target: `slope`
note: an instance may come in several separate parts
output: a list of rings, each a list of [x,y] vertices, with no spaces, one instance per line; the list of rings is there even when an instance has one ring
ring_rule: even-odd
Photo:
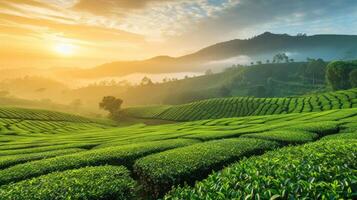
[[[177,121],[189,121],[207,119],[211,119],[246,116],[280,114],[293,113],[314,112],[338,109],[357,107],[357,88],[349,90],[297,97],[275,98],[263,98],[243,97],[219,98],[200,101],[187,104],[172,106],[133,107],[129,108],[123,110],[123,117],[127,116],[139,118],[148,118]]]

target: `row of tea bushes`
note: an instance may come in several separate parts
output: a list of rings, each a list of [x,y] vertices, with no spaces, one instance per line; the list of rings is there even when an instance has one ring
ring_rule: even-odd
[[[260,154],[264,152],[278,147],[279,145],[275,142],[256,139],[238,138],[234,139],[219,140],[196,144],[186,147],[179,148],[151,155],[137,160],[134,166],[134,172],[139,176],[145,190],[151,193],[154,197],[158,197],[168,190],[174,185],[181,184],[185,182],[192,182],[206,177],[211,171],[220,169],[225,165],[240,159],[244,157],[256,154]]]
[[[128,200],[136,198],[136,183],[130,176],[130,172],[125,167],[117,166],[99,166],[97,167],[89,167],[61,172],[55,172],[50,174],[0,187],[0,200],[46,200],[44,199],[59,200],[71,199],[75,200],[83,199],[108,200],[108,199],[115,200]]]
[[[198,183],[193,187],[186,186],[177,188],[166,195],[165,199],[214,199],[218,200],[233,199],[352,199],[356,198],[357,186],[357,175],[356,171],[357,167],[357,140],[352,139],[348,140],[339,139],[335,140],[331,139],[294,147],[288,147],[269,152],[261,156],[253,157],[243,160],[231,166],[226,168],[222,171],[211,175],[206,179]]]

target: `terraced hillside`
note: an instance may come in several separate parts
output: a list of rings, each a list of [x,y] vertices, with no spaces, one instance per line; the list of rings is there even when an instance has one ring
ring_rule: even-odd
[[[29,109],[18,108],[0,107],[0,135],[5,135],[48,134],[64,133],[82,130],[86,130],[101,129],[109,127],[104,124],[98,123],[94,120],[79,116],[63,113],[52,111]]]
[[[263,98],[243,97],[221,98],[206,100],[175,106],[147,106],[127,108],[123,111],[123,115],[136,118],[146,118],[179,121],[190,121],[206,119],[214,119],[234,117],[267,115],[278,114],[316,112],[337,109],[353,108],[357,107],[357,89],[347,90],[299,97],[281,98]]]
[[[270,197],[287,199],[308,197],[312,199],[335,198],[352,199],[356,193],[357,117],[357,108],[347,108],[317,112],[295,113],[280,115],[268,115],[231,118],[212,119],[154,126],[139,124],[126,127],[110,127],[90,122],[72,122],[80,127],[84,124],[96,125],[95,128],[56,132],[56,134],[36,134],[31,125],[20,130],[30,129],[25,135],[15,130],[10,134],[0,132],[0,199],[134,199],[138,198],[193,199],[261,198]],[[281,190],[281,185],[286,186],[286,190]],[[181,187],[185,182],[188,186]],[[194,186],[195,181],[201,181]],[[173,185],[174,190],[170,191]]]

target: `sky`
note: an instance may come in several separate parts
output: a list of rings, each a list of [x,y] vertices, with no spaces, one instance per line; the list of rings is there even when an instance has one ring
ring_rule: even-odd
[[[286,33],[294,35],[298,33],[315,34],[357,34],[357,0],[351,0],[0,0],[0,68],[8,68],[37,67],[41,68],[64,67],[92,67],[108,62],[123,60],[138,60],[160,55],[179,56],[192,53],[204,47],[220,42],[237,38],[246,39],[267,31],[275,33]]]

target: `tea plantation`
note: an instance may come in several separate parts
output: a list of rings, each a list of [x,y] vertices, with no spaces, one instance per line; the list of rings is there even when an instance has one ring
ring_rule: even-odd
[[[182,105],[172,106],[158,106],[134,107],[125,109],[122,113],[126,116],[141,118],[150,118],[175,121],[189,121],[207,119],[213,119],[233,117],[279,114],[312,112],[316,112],[337,109],[352,108],[357,107],[357,89],[348,90],[300,97],[280,98],[265,98],[243,97],[221,98],[205,100]]]
[[[178,106],[163,106],[131,108],[124,112],[132,116],[185,121],[171,124],[153,125],[138,124],[121,127],[112,124],[73,115],[49,111],[12,108],[0,108],[0,200],[45,199],[191,199],[351,199],[357,198],[357,89],[303,97],[267,99],[243,98],[214,99]]]

